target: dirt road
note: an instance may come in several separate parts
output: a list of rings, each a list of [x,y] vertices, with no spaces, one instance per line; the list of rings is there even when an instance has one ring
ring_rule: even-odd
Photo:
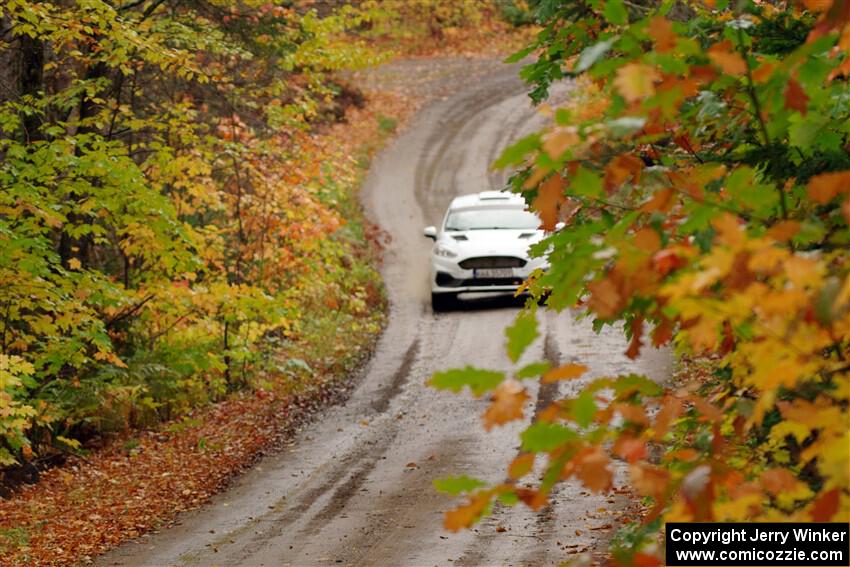
[[[508,367],[501,334],[518,309],[509,298],[471,302],[463,311],[435,315],[430,311],[426,278],[429,241],[422,236],[423,226],[437,223],[452,195],[502,187],[503,175],[490,172],[489,165],[506,143],[534,127],[540,119],[529,105],[515,69],[464,61],[430,79],[446,88],[374,162],[364,192],[364,203],[373,219],[392,235],[383,270],[391,300],[390,322],[376,352],[347,403],[329,410],[279,454],[268,457],[202,510],[182,516],[178,526],[120,548],[100,560],[102,565],[306,566],[337,565],[389,566],[406,565],[556,565],[605,536],[611,518],[606,511],[623,505],[610,496],[588,495],[578,484],[563,487],[553,507],[537,515],[520,508],[499,510],[474,531],[449,535],[441,529],[441,515],[453,502],[432,489],[432,479],[451,474],[466,474],[497,482],[517,449],[517,435],[527,422],[485,433],[478,419],[486,401],[434,391],[424,384],[433,371],[474,362],[484,367]],[[578,323],[567,314],[540,314],[544,336],[527,353],[528,360],[546,357],[555,362],[578,360],[592,367],[588,378],[625,371],[644,372],[659,380],[667,375],[667,353],[655,352],[634,363],[623,356],[624,341],[616,331],[595,335],[587,322]],[[539,388],[533,384],[527,415],[576,384]]]

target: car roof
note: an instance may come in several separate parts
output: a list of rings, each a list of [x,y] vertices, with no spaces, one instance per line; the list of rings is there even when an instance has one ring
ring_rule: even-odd
[[[456,197],[451,203],[449,207],[450,210],[465,208],[475,208],[493,206],[526,207],[525,200],[519,195],[513,193],[498,191],[485,191],[477,193],[464,195]]]

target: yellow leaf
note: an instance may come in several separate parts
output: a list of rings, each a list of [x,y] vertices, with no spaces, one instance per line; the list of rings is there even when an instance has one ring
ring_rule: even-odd
[[[79,270],[81,267],[81,263],[79,259],[75,258],[71,258],[68,262],[69,268],[73,270]]]
[[[660,80],[660,76],[656,69],[648,65],[637,63],[630,63],[618,69],[614,84],[618,91],[628,103],[634,103],[655,94],[655,82]]]

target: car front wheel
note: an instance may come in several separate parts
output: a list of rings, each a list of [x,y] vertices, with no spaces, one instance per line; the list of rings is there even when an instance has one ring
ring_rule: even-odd
[[[444,312],[449,310],[456,306],[457,302],[457,295],[450,293],[431,293],[431,301],[432,311],[437,312]]]

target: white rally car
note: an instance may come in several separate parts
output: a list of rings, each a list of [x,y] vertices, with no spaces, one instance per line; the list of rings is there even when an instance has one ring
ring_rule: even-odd
[[[435,311],[445,310],[453,305],[459,293],[472,292],[514,292],[533,270],[546,267],[545,258],[530,258],[528,249],[530,245],[539,241],[544,235],[539,217],[527,210],[525,201],[518,195],[504,192],[486,191],[481,193],[459,196],[452,201],[440,227],[430,226],[424,229],[424,235],[435,240],[430,259],[430,277],[432,306]]]

